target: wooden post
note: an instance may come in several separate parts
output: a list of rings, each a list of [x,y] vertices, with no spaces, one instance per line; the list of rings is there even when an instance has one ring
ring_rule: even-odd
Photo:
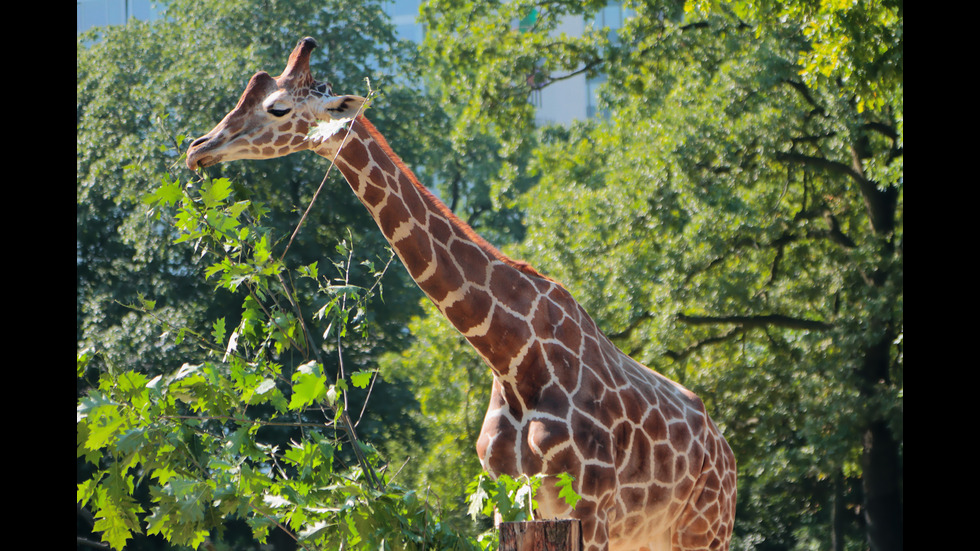
[[[500,536],[500,551],[581,551],[582,545],[581,525],[579,520],[573,519],[520,522],[503,522],[499,524]]]

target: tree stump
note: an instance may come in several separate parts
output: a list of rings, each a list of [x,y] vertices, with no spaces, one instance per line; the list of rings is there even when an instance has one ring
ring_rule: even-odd
[[[503,522],[499,524],[500,536],[500,551],[581,551],[582,545],[581,525],[579,520],[575,519],[520,522]]]

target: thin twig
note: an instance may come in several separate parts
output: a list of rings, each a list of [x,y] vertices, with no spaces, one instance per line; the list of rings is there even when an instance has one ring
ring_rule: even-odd
[[[332,169],[336,164],[336,160],[346,144],[353,130],[355,121],[369,101],[374,92],[370,87],[370,83],[368,80],[368,89],[367,100],[361,104],[353,117],[341,143],[333,157],[318,188],[293,232],[280,258],[283,261],[304,222],[325,185]],[[367,459],[360,448],[354,425],[351,420],[346,407],[346,391],[343,391],[344,403],[340,412],[340,418],[342,427],[349,439],[356,457],[370,483],[378,489],[383,489]],[[340,362],[339,375],[343,376],[342,344],[340,340],[340,331],[338,331],[338,358]],[[328,417],[321,404],[321,411]]]
[[[322,180],[313,197],[310,201],[306,210],[302,216],[290,238],[280,258],[281,262],[290,248],[302,225],[311,210],[313,205],[326,183],[331,170],[336,165],[336,160],[343,148],[346,144],[354,126],[354,122],[361,113],[363,109],[370,101],[366,101],[359,106],[357,111],[352,119],[342,141],[328,167]],[[369,88],[367,99],[369,100],[374,92]]]
[[[274,524],[295,541],[297,545],[308,551],[312,551],[312,549],[298,538],[292,531],[280,522],[262,510],[249,503],[248,507]]]
[[[358,426],[361,421],[366,410],[366,408],[373,390],[374,385],[377,378],[378,373],[376,370],[372,375],[370,384],[368,390],[367,394],[363,402],[362,407],[357,420],[354,424],[355,428]]]
[[[207,416],[173,415],[163,415],[158,418],[161,420],[194,420],[198,421],[207,420],[219,420],[241,422],[249,422],[253,425],[268,426],[274,426],[298,428],[306,427],[311,428],[319,428],[323,424],[317,423],[275,422],[241,418],[232,416],[218,415]]]

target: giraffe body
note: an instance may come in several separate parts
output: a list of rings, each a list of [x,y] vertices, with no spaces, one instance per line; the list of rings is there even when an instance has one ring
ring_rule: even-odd
[[[512,260],[487,243],[420,184],[367,119],[357,114],[365,99],[355,96],[334,96],[328,85],[315,82],[309,73],[309,56],[316,43],[307,38],[297,44],[282,75],[274,78],[263,72],[252,77],[237,106],[209,133],[191,143],[186,162],[192,170],[229,160],[272,158],[308,149],[335,162],[354,192],[364,204],[417,284],[489,365],[493,374],[491,398],[476,449],[483,465],[491,475],[550,474],[568,473],[575,477],[574,489],[582,498],[573,510],[565,504],[553,486],[544,483],[538,496],[540,518],[581,518],[585,550],[600,551],[671,549],[677,551],[728,549],[735,509],[735,460],[730,448],[695,394],[629,358],[615,347],[565,288],[523,263]],[[320,121],[349,120],[350,131],[312,140],[307,133]]]

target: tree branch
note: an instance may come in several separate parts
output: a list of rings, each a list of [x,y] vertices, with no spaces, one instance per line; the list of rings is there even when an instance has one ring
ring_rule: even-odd
[[[894,128],[887,124],[879,122],[869,122],[862,125],[862,129],[878,132],[892,140],[893,142],[898,139],[898,134]]]
[[[637,316],[624,330],[614,333],[608,333],[607,335],[610,339],[615,340],[623,339],[629,337],[636,328],[643,322],[653,318],[653,314],[649,312],[645,312]]]
[[[776,159],[780,161],[789,162],[806,165],[849,177],[861,184],[866,182],[862,175],[846,164],[826,159],[822,157],[809,156],[794,152],[776,153]]]
[[[799,318],[778,314],[747,316],[693,316],[681,313],[677,315],[678,321],[692,325],[708,325],[735,324],[742,328],[777,327],[792,329],[815,330],[830,330],[834,325],[822,321]]]
[[[813,110],[809,113],[812,115],[816,114],[818,115],[822,115],[826,113],[825,109],[817,103],[804,83],[788,79],[784,79],[783,82],[790,86],[800,94],[807,103],[813,107]]]
[[[560,76],[554,76],[548,73],[541,83],[537,83],[535,77],[538,74],[532,74],[528,79],[529,87],[530,91],[535,91],[540,90],[554,83],[569,79],[586,72],[590,71],[604,63],[606,59],[598,57],[587,63],[575,70]]]
[[[814,229],[788,230],[771,242],[760,242],[754,239],[746,238],[736,239],[728,249],[729,253],[735,253],[747,247],[756,249],[771,248],[776,250],[770,284],[775,281],[776,273],[775,269],[778,264],[783,248],[788,244],[805,239],[826,239],[846,248],[856,248],[856,243],[840,229],[840,225],[829,209],[825,209],[818,211],[807,211],[797,214],[796,220],[815,217],[815,214],[822,214],[830,229],[825,230]],[[730,255],[726,253],[715,258],[699,268],[690,270],[685,277],[685,284],[689,283],[696,275],[706,272],[723,262]]]
[[[703,347],[729,340],[743,333],[744,329],[741,327],[736,327],[721,335],[714,336],[695,342],[684,349],[678,352],[668,350],[663,354],[667,357],[675,361],[681,360]]]
[[[889,234],[894,227],[894,214],[897,197],[897,189],[892,186],[880,190],[877,183],[866,178],[862,171],[860,161],[855,151],[851,167],[843,163],[819,157],[810,156],[792,152],[776,153],[776,159],[780,161],[802,164],[849,177],[857,183],[868,214],[873,231],[877,234],[884,235]]]

